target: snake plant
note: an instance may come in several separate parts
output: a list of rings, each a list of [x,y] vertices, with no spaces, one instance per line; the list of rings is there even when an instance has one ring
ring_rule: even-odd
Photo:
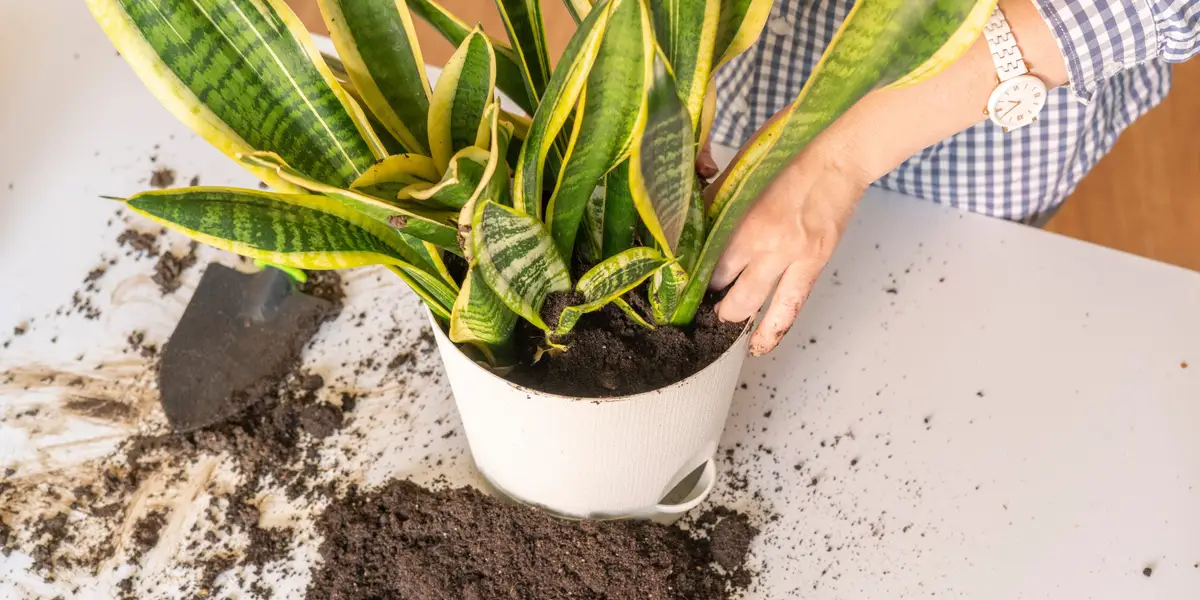
[[[493,365],[511,360],[510,342],[518,317],[545,331],[551,344],[562,343],[582,315],[612,303],[646,327],[691,323],[723,247],[755,197],[804,145],[866,93],[880,86],[903,86],[928,78],[953,61],[977,38],[996,0],[859,0],[794,103],[747,147],[706,203],[693,164],[714,116],[716,70],[752,45],[770,16],[770,0],[564,0],[578,29],[552,69],[539,0],[496,0],[509,41],[500,41],[448,12],[433,0],[318,0],[338,56],[323,56],[283,0],[86,0],[95,18],[148,88],[180,120],[272,187],[273,191],[204,187],[145,192],[124,200],[131,210],[199,241],[279,267],[326,270],[383,264],[411,286],[458,344],[477,349]],[[414,13],[458,48],[431,86],[413,23]],[[541,314],[548,295],[574,291],[577,302],[548,324]],[[644,286],[651,314],[641,314],[623,298]],[[502,109],[497,95],[510,99],[519,110]]]

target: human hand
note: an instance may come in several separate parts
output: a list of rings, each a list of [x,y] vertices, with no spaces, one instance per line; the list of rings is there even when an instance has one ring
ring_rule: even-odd
[[[761,195],[735,231],[715,270],[710,286],[715,290],[733,285],[717,307],[718,318],[728,322],[741,322],[754,316],[778,282],[777,288],[765,316],[751,337],[750,352],[756,356],[770,352],[789,330],[812,287],[831,255],[856,205],[872,179],[865,170],[853,166],[853,153],[841,148],[835,152],[832,145],[819,144],[819,139],[787,166]],[[713,193],[718,185],[708,188]]]

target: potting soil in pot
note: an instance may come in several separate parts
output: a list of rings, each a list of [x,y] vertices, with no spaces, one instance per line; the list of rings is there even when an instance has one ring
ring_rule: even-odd
[[[545,333],[524,321],[519,321],[515,336],[518,358],[522,363],[507,377],[513,382],[542,391],[569,396],[606,397],[629,395],[660,389],[689,377],[715,361],[738,339],[746,324],[720,322],[715,313],[716,298],[709,296],[701,305],[692,324],[687,327],[660,326],[650,330],[636,323],[611,303],[599,311],[583,315],[567,339],[561,340],[570,348],[564,353],[546,353],[534,362],[538,347],[545,344]],[[542,317],[552,327],[557,324],[558,316],[566,306],[583,303],[573,294],[551,294],[542,310]],[[640,314],[648,315],[643,288],[625,296]]]

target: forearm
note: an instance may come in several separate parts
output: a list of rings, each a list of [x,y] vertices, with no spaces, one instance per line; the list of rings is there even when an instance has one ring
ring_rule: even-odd
[[[932,78],[906,88],[877,90],[867,95],[819,136],[815,143],[829,147],[830,151],[858,162],[853,168],[860,169],[871,182],[891,171],[912,155],[986,119],[984,108],[997,83],[996,69],[985,39],[981,36],[961,58]],[[1063,57],[1048,26],[1040,16],[1032,0],[1001,0],[1000,5],[1013,31],[1030,71],[1052,88],[1067,83],[1067,71]]]

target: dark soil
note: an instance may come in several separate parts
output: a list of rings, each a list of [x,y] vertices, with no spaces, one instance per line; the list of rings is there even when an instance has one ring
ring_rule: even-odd
[[[178,256],[169,251],[164,252],[155,265],[152,279],[158,286],[164,296],[174,292],[181,284],[179,278],[181,274],[193,266],[197,260],[196,251],[198,244],[192,241],[186,254]]]
[[[167,167],[161,167],[152,171],[149,182],[152,187],[162,189],[170,187],[175,183],[176,175],[175,171]]]
[[[118,243],[123,246],[128,246],[131,251],[127,254],[143,255],[151,257],[158,256],[159,252],[157,246],[157,242],[158,238],[156,234],[148,232],[143,232],[133,229],[125,229],[117,238]]]
[[[544,333],[523,320],[519,322],[515,338],[520,364],[509,377],[513,382],[542,391],[569,396],[588,397],[611,397],[652,391],[680,381],[709,365],[729,348],[742,332],[744,324],[723,323],[716,316],[714,298],[707,298],[700,307],[690,329],[662,326],[649,330],[635,323],[619,309],[611,304],[599,311],[584,315],[569,336],[562,340],[570,349],[564,353],[546,353],[537,363],[532,362],[539,346],[544,345]],[[563,307],[579,303],[579,298],[569,294],[551,294],[542,310],[543,318],[553,328]]]
[[[158,543],[160,533],[166,522],[166,511],[157,510],[149,513],[136,523],[133,530],[133,555],[136,559]]]
[[[362,600],[386,598],[413,600],[556,600],[569,598],[580,600],[721,600],[732,597],[749,579],[741,566],[746,554],[743,536],[757,533],[740,514],[725,510],[716,527],[707,528],[710,539],[696,538],[681,529],[639,521],[577,522],[558,519],[528,507],[502,503],[471,488],[431,491],[408,481],[393,481],[377,491],[364,493],[352,486],[343,500],[331,504],[317,524],[324,541],[319,549],[325,562],[313,577],[307,597],[325,600]],[[731,566],[732,574],[721,574],[710,565],[716,561]],[[704,517],[699,524],[716,522],[717,518]],[[735,532],[735,540],[725,540],[726,532]]]
[[[345,296],[340,275],[335,271],[327,270],[325,271],[306,271],[307,277],[306,282],[298,284],[298,290],[304,293],[330,302],[340,309],[343,303]]]

